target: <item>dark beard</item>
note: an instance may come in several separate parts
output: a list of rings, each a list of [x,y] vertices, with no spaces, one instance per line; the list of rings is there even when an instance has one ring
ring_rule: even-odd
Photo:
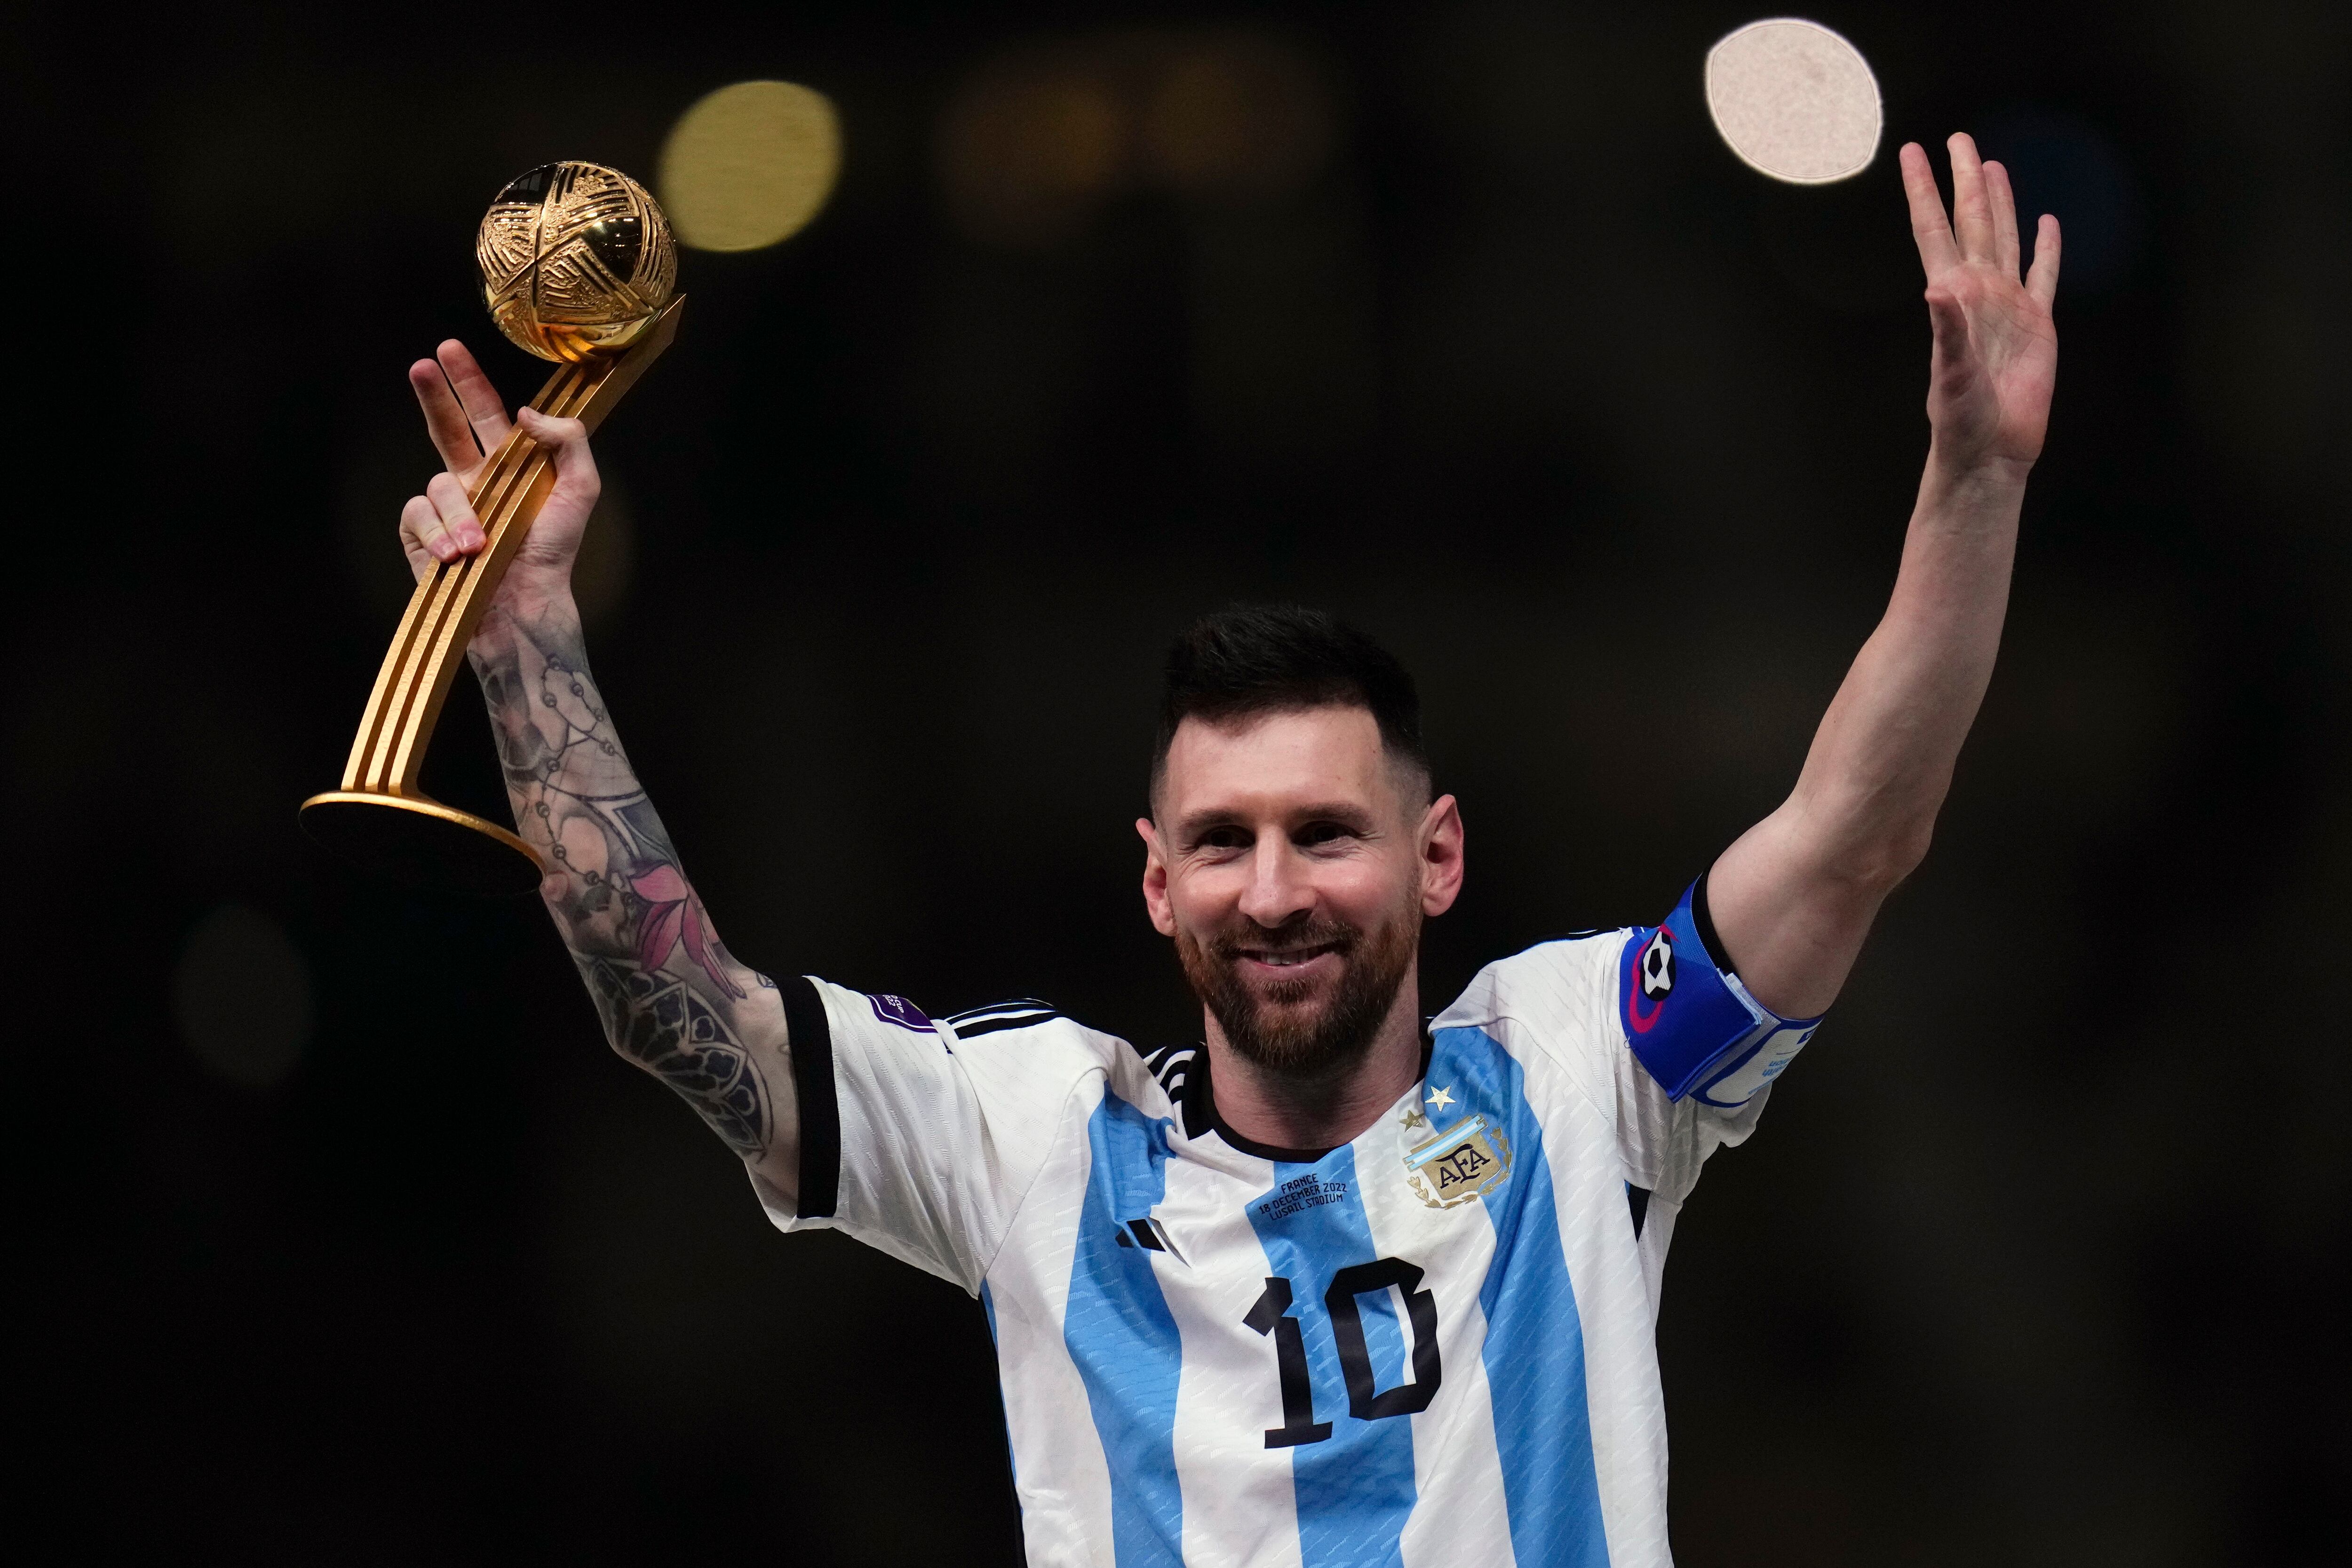
[[[1334,944],[1344,964],[1336,991],[1320,1013],[1301,1014],[1292,1011],[1311,994],[1305,984],[1278,982],[1268,989],[1263,1007],[1236,971],[1242,949],[1264,942],[1264,932],[1220,934],[1204,946],[1181,929],[1176,938],[1179,960],[1189,983],[1241,1058],[1267,1071],[1298,1082],[1327,1083],[1342,1077],[1365,1058],[1390,1012],[1417,950],[1420,921],[1417,897],[1399,919],[1370,933],[1336,921],[1310,921],[1281,931],[1286,948]]]

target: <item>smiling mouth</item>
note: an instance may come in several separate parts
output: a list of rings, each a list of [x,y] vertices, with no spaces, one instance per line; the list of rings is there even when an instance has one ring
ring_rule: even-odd
[[[1276,968],[1300,966],[1328,953],[1338,952],[1341,944],[1331,942],[1284,950],[1241,949],[1238,955],[1258,963]]]

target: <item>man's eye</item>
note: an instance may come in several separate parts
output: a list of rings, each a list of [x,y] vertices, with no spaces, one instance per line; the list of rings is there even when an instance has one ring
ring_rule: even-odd
[[[1294,835],[1294,841],[1304,847],[1325,845],[1342,838],[1354,837],[1349,828],[1341,824],[1328,822],[1309,824]]]
[[[1202,835],[1198,842],[1200,847],[1206,849],[1247,849],[1250,846],[1252,837],[1245,831],[1233,826],[1211,829]]]

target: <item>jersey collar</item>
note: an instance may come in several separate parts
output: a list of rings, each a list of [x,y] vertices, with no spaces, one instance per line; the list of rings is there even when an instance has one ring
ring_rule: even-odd
[[[1277,1163],[1313,1164],[1328,1155],[1337,1145],[1318,1149],[1295,1149],[1262,1143],[1241,1135],[1225,1124],[1216,1110],[1211,1068],[1211,1054],[1203,1042],[1197,1049],[1195,1062],[1181,1086],[1181,1117],[1187,1137],[1199,1137],[1212,1131],[1239,1152]],[[1424,1020],[1418,1080],[1425,1079],[1433,1048],[1433,1039]]]

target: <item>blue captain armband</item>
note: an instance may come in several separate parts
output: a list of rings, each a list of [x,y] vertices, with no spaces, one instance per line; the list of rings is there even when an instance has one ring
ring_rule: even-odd
[[[1726,962],[1706,910],[1704,876],[1688,889],[1661,927],[1634,927],[1621,954],[1619,990],[1621,1021],[1632,1051],[1673,1101],[1688,1096],[1712,1107],[1729,1109],[1744,1104],[1781,1072],[1811,1037],[1821,1019],[1784,1020],[1759,1004]]]

